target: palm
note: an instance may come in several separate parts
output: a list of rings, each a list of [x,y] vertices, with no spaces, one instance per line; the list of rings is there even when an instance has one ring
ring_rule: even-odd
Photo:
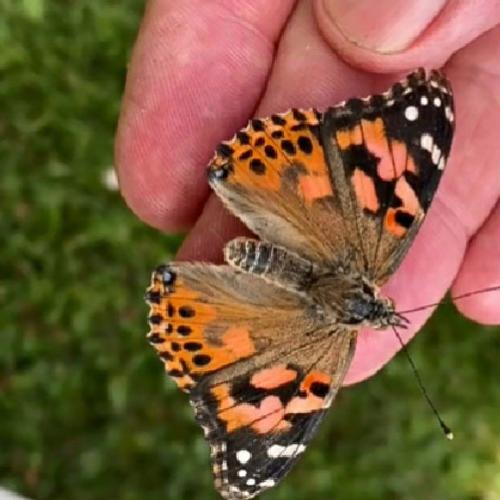
[[[445,44],[426,52],[410,51],[402,61],[399,55],[367,57],[357,48],[343,55],[380,74],[354,68],[342,60],[321,35],[309,1],[300,2],[288,20],[294,1],[236,3],[241,10],[232,12],[225,1],[215,5],[194,0],[180,9],[175,2],[151,2],[134,57],[117,142],[117,156],[122,190],[132,208],[149,223],[162,229],[172,230],[193,226],[179,254],[180,259],[220,260],[222,242],[244,230],[208,191],[204,169],[216,143],[229,137],[254,114],[263,116],[295,106],[324,108],[346,98],[382,90],[414,65],[443,66],[454,87],[457,111],[457,131],[449,165],[429,215],[407,258],[385,290],[402,310],[437,301],[455,281],[454,290],[459,293],[500,283],[500,146],[497,138],[500,125],[500,60],[494,49],[500,45],[500,27],[491,30],[449,57],[460,45],[446,49]],[[398,340],[391,333],[368,331],[361,335],[347,382],[358,381],[372,374],[387,362],[399,348]],[[483,322],[500,322],[497,293],[476,296],[459,303],[463,313]],[[403,336],[408,339],[417,332],[432,310],[428,309],[411,314],[412,326]],[[328,31],[321,3],[316,2],[316,13],[324,32]]]

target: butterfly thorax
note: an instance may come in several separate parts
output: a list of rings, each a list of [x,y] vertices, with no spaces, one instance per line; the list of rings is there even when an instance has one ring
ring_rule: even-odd
[[[338,272],[327,272],[315,278],[310,287],[310,295],[313,299],[320,314],[324,314],[325,318],[349,327],[358,328],[362,326],[368,326],[379,329],[385,328],[392,325],[401,326],[402,319],[395,310],[393,301],[389,298],[382,295],[378,287],[365,277],[357,273]]]

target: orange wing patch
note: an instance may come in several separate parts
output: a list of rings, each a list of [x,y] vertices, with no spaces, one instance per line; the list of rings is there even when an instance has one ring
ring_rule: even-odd
[[[402,206],[397,208],[389,207],[385,215],[384,224],[388,232],[399,238],[405,236],[409,228],[421,210],[419,202],[414,191],[403,176],[406,171],[418,175],[417,167],[405,143],[388,137],[382,117],[378,117],[372,120],[363,118],[359,123],[350,128],[344,128],[336,131],[336,140],[340,151],[346,151],[352,146],[362,146],[377,159],[375,179],[356,165],[353,165],[354,170],[350,180],[360,208],[376,214],[380,208],[380,202],[377,196],[375,181],[395,181],[395,194],[402,202]]]
[[[279,191],[290,179],[288,172],[297,177],[297,189],[300,197],[309,204],[320,198],[332,195],[332,186],[320,139],[314,133],[313,128],[319,125],[320,115],[315,109],[301,110],[294,109],[282,115],[274,115],[265,119],[254,119],[230,141],[220,146],[209,166],[209,175],[211,182],[222,180],[231,185],[240,186],[248,190],[257,188],[270,191]]]
[[[352,184],[358,201],[361,208],[371,211],[372,213],[376,213],[379,207],[379,202],[377,197],[373,179],[360,169],[356,168],[351,179]]]
[[[365,147],[375,156],[379,159],[377,170],[378,176],[383,180],[388,181],[399,178],[406,170],[416,173],[416,167],[413,160],[409,154],[407,147],[404,143],[387,137],[385,131],[385,127],[382,118],[377,118],[372,121],[364,119],[361,120],[361,125]]]
[[[408,230],[412,225],[415,219],[423,217],[423,212],[419,201],[413,189],[403,176],[397,180],[395,188],[395,193],[402,202],[402,206],[397,208],[389,208],[385,217],[384,223],[385,227],[390,233],[399,238],[405,236]]]
[[[279,365],[274,367],[261,370],[255,373],[250,380],[251,385],[259,389],[274,389],[293,381],[297,378],[298,374],[297,371],[288,368],[284,365]]]
[[[147,292],[147,299],[151,307],[149,319],[151,330],[148,337],[165,363],[166,370],[182,390],[188,392],[196,380],[197,376],[214,371],[254,354],[255,348],[251,339],[249,329],[244,327],[229,327],[221,333],[219,342],[212,341],[207,334],[207,328],[217,320],[217,311],[215,306],[204,303],[197,292],[188,288],[180,276],[176,276],[167,266],[162,266],[153,273],[151,285]]]
[[[363,136],[361,128],[359,124],[351,128],[341,129],[337,130],[336,134],[336,138],[338,146],[343,150],[347,149],[353,145],[361,145],[363,142]]]
[[[336,133],[337,146],[343,151],[349,149],[351,146],[364,145],[367,150],[379,159],[377,170],[378,176],[383,180],[388,181],[396,179],[400,177],[404,171],[409,171],[416,174],[416,166],[413,159],[410,155],[404,142],[387,137],[383,120],[380,117],[373,120],[361,119],[360,124],[357,124],[351,128],[339,129]]]
[[[326,175],[304,175],[299,178],[299,192],[305,201],[311,203],[316,200],[322,198],[333,195],[330,177]]]
[[[325,373],[317,371],[313,371],[305,377],[300,386],[299,394],[288,403],[285,410],[285,415],[293,414],[308,413],[322,409],[326,407],[326,397],[330,391],[331,377]]]
[[[238,404],[230,394],[230,384],[222,384],[214,387],[211,391],[218,403],[218,417],[225,425],[227,432],[231,432],[242,427],[249,427],[259,434],[265,434],[271,431],[276,432],[282,432],[290,429],[291,424],[284,419],[285,410],[278,396],[271,395],[266,397],[257,405],[246,403],[242,403]]]
[[[331,377],[324,372],[314,371],[306,375],[300,382],[296,380],[299,374],[295,370],[288,368],[284,365],[280,365],[260,370],[250,377],[250,385],[255,389],[270,391],[283,387],[286,391],[292,387],[296,387],[296,395],[283,401],[276,393],[263,396],[261,400],[254,403],[243,401],[234,398],[231,394],[231,385],[227,382],[215,386],[210,390],[217,403],[217,416],[223,423],[228,433],[240,428],[247,427],[259,434],[288,432],[292,426],[289,416],[296,414],[305,414],[324,409],[328,406],[327,396],[330,391]],[[249,390],[249,395],[253,392]]]

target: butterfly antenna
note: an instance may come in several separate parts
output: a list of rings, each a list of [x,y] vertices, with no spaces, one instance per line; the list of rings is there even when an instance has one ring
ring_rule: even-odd
[[[455,296],[451,296],[451,300],[454,301],[462,299],[479,294],[484,293],[495,291],[500,291],[500,285],[496,285],[490,287],[477,290],[461,294]],[[398,314],[402,315],[419,311],[438,306],[445,301],[438,302],[421,306],[416,308],[403,311],[399,311]]]
[[[434,414],[442,430],[447,439],[452,440],[454,437],[452,430],[446,424],[441,417],[438,411],[429,396],[422,381],[420,374],[412,358],[406,345],[403,341],[397,329],[393,326],[393,330],[400,344],[405,355],[416,378],[419,387],[424,397],[430,408]]]

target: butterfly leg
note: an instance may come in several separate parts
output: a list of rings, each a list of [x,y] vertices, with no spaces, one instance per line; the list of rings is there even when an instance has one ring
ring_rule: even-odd
[[[224,253],[226,262],[236,269],[249,273],[258,275],[277,285],[298,290],[305,290],[310,283],[313,271],[313,265],[310,261],[283,247],[254,239],[240,237],[232,240],[225,246]]]

